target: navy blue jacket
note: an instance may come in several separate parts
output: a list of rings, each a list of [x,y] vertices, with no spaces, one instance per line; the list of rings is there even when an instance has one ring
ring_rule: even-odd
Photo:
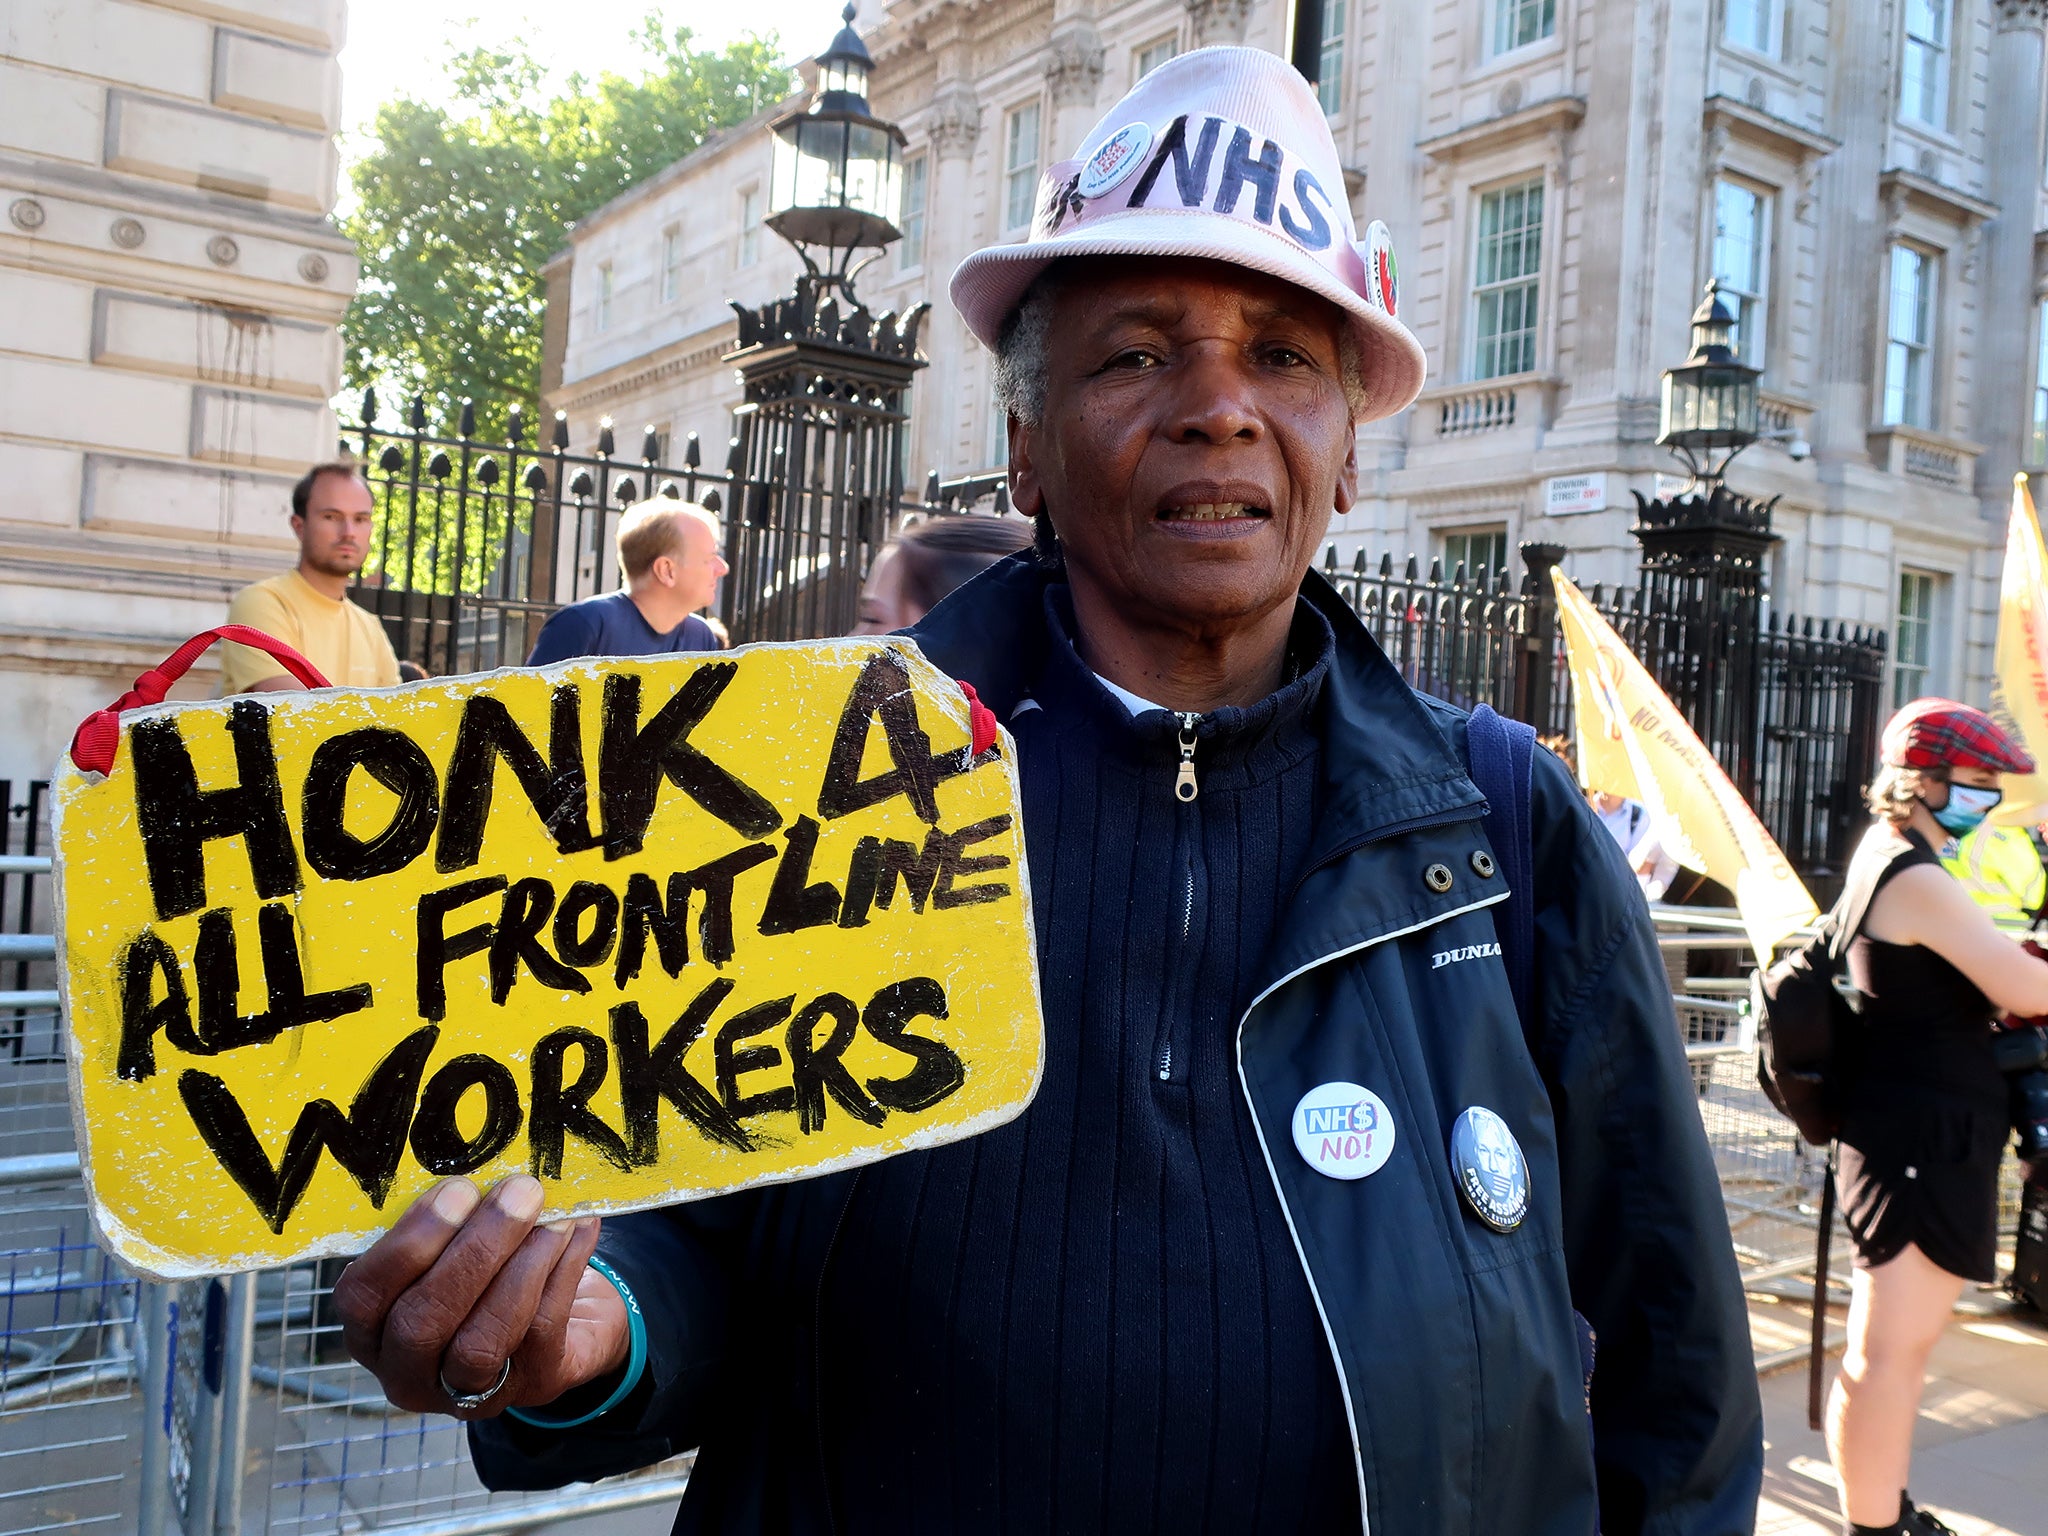
[[[1397,1536],[1587,1536],[1730,1536],[1752,1530],[1761,1473],[1761,1416],[1740,1282],[1657,947],[1636,885],[1563,766],[1539,752],[1533,789],[1536,922],[1535,1009],[1526,1034],[1499,957],[1493,909],[1507,898],[1480,821],[1486,805],[1467,773],[1462,713],[1411,691],[1339,597],[1311,572],[1302,589],[1337,635],[1321,711],[1323,792],[1307,858],[1262,967],[1265,979],[1238,1028],[1239,1076],[1346,1398],[1365,1529]],[[773,1338],[749,1339],[750,1371],[725,1369],[734,1292],[766,1284],[801,1299],[820,1283],[855,1176],[847,1173],[731,1200],[608,1222],[601,1249],[635,1289],[651,1321],[649,1378],[622,1408],[583,1429],[552,1435],[494,1421],[471,1427],[478,1472],[491,1487],[538,1487],[606,1475],[702,1445],[677,1531],[811,1532],[829,1528],[807,1306],[790,1306]],[[971,582],[911,633],[937,666],[972,682],[1001,719],[1027,694],[1045,656],[1044,573],[1015,557]],[[1333,1080],[1371,1087],[1400,1129],[1386,1165],[1360,1180],[1328,1179],[1294,1151],[1296,1103]],[[1481,1223],[1459,1197],[1449,1143],[1458,1116],[1478,1104],[1505,1118],[1529,1161],[1531,1201],[1521,1225],[1503,1234]],[[1581,1377],[1575,1309],[1600,1340],[1589,1403]]]
[[[547,618],[525,664],[537,667],[582,657],[620,657],[722,650],[717,635],[703,619],[692,613],[667,633],[655,631],[626,592],[616,591],[587,598],[563,607]]]

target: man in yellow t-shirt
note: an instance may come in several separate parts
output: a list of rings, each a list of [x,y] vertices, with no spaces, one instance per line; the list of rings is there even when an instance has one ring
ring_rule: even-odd
[[[241,589],[230,601],[227,621],[264,631],[297,649],[334,685],[344,687],[390,687],[399,683],[398,660],[378,618],[347,600],[347,587],[366,559],[372,528],[373,495],[354,464],[346,460],[315,465],[293,486],[291,524],[301,549],[296,569]],[[222,694],[296,689],[302,686],[271,656],[253,648],[230,643],[223,647]]]

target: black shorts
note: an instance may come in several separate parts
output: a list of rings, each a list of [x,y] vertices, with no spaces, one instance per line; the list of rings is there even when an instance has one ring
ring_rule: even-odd
[[[1858,1266],[1869,1268],[1888,1262],[1911,1243],[1941,1269],[1968,1280],[1987,1283],[1996,1278],[1998,1169],[2011,1133],[2005,1103],[1946,1094],[1907,1084],[1864,1083],[1848,1093],[1840,1136],[1838,1195]]]

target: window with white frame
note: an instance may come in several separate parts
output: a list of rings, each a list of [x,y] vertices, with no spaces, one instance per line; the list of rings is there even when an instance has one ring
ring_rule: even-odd
[[[1506,568],[1508,559],[1507,530],[1504,524],[1485,527],[1450,530],[1441,535],[1442,568],[1447,578],[1455,575],[1460,565],[1464,567],[1468,580],[1476,580],[1488,573]]]
[[[1950,43],[1952,0],[1905,0],[1905,37],[1901,69],[1900,114],[1905,120],[1945,131],[1949,123]]]
[[[1947,577],[1940,573],[1901,567],[1895,629],[1893,709],[1936,691],[1942,681],[1936,674],[1941,615],[1945,605]]]
[[[1039,174],[1040,130],[1040,103],[1030,102],[1009,112],[1006,124],[1004,170],[1004,228],[1006,232],[1026,228],[1031,221]]]
[[[1753,52],[1773,57],[1778,56],[1781,31],[1781,0],[1726,0],[1723,36],[1726,42]]]
[[[1321,12],[1321,26],[1319,43],[1317,96],[1325,115],[1334,115],[1339,111],[1342,100],[1343,61],[1347,0],[1324,0]]]
[[[1473,378],[1484,379],[1532,371],[1536,365],[1544,185],[1541,177],[1482,194],[1479,203],[1472,297]]]
[[[675,301],[679,295],[682,261],[681,235],[679,226],[671,225],[663,229],[661,241],[660,282],[661,299],[665,303]]]
[[[1938,258],[1930,252],[1902,243],[1893,245],[1890,254],[1886,354],[1882,419],[1885,424],[1929,428],[1933,421],[1932,377],[1933,331]]]
[[[760,193],[758,188],[748,188],[740,191],[740,231],[736,266],[745,267],[753,265],[758,258],[758,232],[760,221]]]
[[[908,161],[904,168],[900,230],[902,236],[899,246],[897,264],[899,270],[911,270],[921,267],[923,259],[928,191],[928,156],[920,155]]]
[[[2037,306],[2037,337],[2036,368],[2032,402],[2029,465],[2048,465],[2048,301]]]
[[[594,323],[595,329],[600,332],[608,330],[612,324],[614,289],[614,270],[611,262],[599,263],[597,274],[598,278]]]
[[[1737,324],[1731,340],[1741,361],[1753,367],[1764,368],[1769,262],[1771,199],[1766,194],[1735,180],[1717,179],[1714,189],[1714,239],[1712,257],[1713,276],[1719,280],[1721,292],[1735,304]]]
[[[1491,55],[1498,56],[1553,36],[1556,24],[1556,0],[1493,0],[1492,11]]]
[[[1140,47],[1134,52],[1133,83],[1141,79],[1175,56],[1177,52],[1177,36],[1169,34]]]

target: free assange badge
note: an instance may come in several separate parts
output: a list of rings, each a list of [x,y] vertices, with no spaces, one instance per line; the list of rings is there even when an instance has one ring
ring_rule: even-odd
[[[1526,1214],[1530,1196],[1528,1166],[1522,1150],[1504,1118],[1488,1108],[1473,1105],[1462,1113],[1453,1127],[1451,1152],[1459,1190],[1476,1217],[1497,1232],[1508,1233],[1520,1225]]]

